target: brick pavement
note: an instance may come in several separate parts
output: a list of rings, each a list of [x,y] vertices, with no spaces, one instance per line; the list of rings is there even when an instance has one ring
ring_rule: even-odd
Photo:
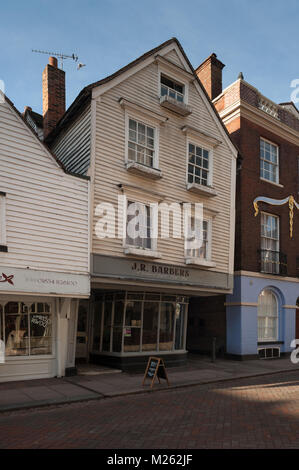
[[[141,393],[145,390],[150,390],[148,381],[146,387],[142,387],[143,374],[108,373],[101,375],[87,375],[65,378],[56,378],[0,383],[0,412],[8,410],[33,407],[101,398],[134,393]],[[213,364],[209,358],[194,355],[190,355],[187,365],[168,369],[169,380],[172,388],[205,383],[236,378],[275,373],[288,370],[292,371],[299,370],[299,364],[294,364],[287,358],[270,361],[265,360],[243,361],[218,360]],[[160,384],[156,383],[154,387],[155,390],[167,388],[165,381]]]
[[[55,406],[43,409],[7,412],[0,414],[0,448],[70,448],[137,449],[253,448],[299,448],[299,372],[286,372],[269,376],[239,379],[213,384],[195,386],[191,388],[161,391],[154,393],[107,398],[97,401]]]

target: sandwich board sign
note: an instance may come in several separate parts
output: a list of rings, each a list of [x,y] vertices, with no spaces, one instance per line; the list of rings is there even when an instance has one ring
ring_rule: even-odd
[[[161,383],[160,379],[163,379],[167,381],[168,386],[170,385],[167,374],[164,362],[162,359],[157,357],[151,356],[149,358],[144,377],[142,384],[143,386],[147,378],[151,379],[151,383],[150,387],[152,388],[154,384],[156,378],[158,378],[159,382],[160,383]]]

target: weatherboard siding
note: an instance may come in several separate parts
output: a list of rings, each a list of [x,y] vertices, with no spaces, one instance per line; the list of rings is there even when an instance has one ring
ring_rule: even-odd
[[[16,267],[75,273],[88,273],[88,181],[65,173],[50,154],[32,133],[8,103],[0,104],[0,191],[6,192],[6,236],[8,252],[0,252],[1,265]]]
[[[89,105],[81,115],[55,142],[52,148],[52,150],[64,165],[68,171],[84,175],[86,174],[90,163],[90,144],[91,122],[91,112]]]
[[[158,64],[152,63],[103,94],[96,104],[95,157],[93,214],[97,205],[102,202],[109,202],[116,205],[117,197],[121,193],[117,184],[129,184],[139,187],[141,196],[146,194],[146,190],[155,192],[165,196],[164,202],[203,202],[205,208],[218,212],[212,223],[212,259],[216,264],[215,271],[228,272],[232,255],[231,242],[231,216],[232,218],[231,191],[232,173],[234,169],[232,152],[214,119],[192,81],[189,84],[189,104],[192,108],[192,114],[184,118],[162,108],[159,103],[158,92]],[[125,168],[125,112],[119,103],[119,98],[125,98],[166,116],[170,119],[159,127],[159,164],[163,177],[159,180],[153,180],[129,173]],[[186,165],[187,137],[180,131],[183,125],[193,126],[223,142],[214,151],[213,186],[219,194],[215,197],[208,198],[186,191]],[[157,248],[163,258],[155,261],[180,265],[184,264],[184,239],[159,239]],[[122,240],[118,239],[98,239],[95,232],[95,225],[98,219],[94,214],[93,226],[92,253],[125,257]],[[173,54],[169,59],[175,62]],[[134,112],[128,113],[134,118]],[[152,200],[149,195],[149,202],[156,202]]]

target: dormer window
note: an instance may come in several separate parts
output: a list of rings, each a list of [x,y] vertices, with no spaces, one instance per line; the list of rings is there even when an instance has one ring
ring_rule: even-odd
[[[184,101],[184,85],[181,84],[171,79],[170,79],[163,75],[161,75],[161,97],[166,96],[168,96],[178,101],[183,103]]]

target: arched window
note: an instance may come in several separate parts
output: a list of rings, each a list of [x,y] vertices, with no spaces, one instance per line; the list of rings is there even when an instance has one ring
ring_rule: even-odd
[[[260,294],[258,300],[258,341],[274,341],[278,339],[278,301],[276,295],[269,289],[264,289]]]

